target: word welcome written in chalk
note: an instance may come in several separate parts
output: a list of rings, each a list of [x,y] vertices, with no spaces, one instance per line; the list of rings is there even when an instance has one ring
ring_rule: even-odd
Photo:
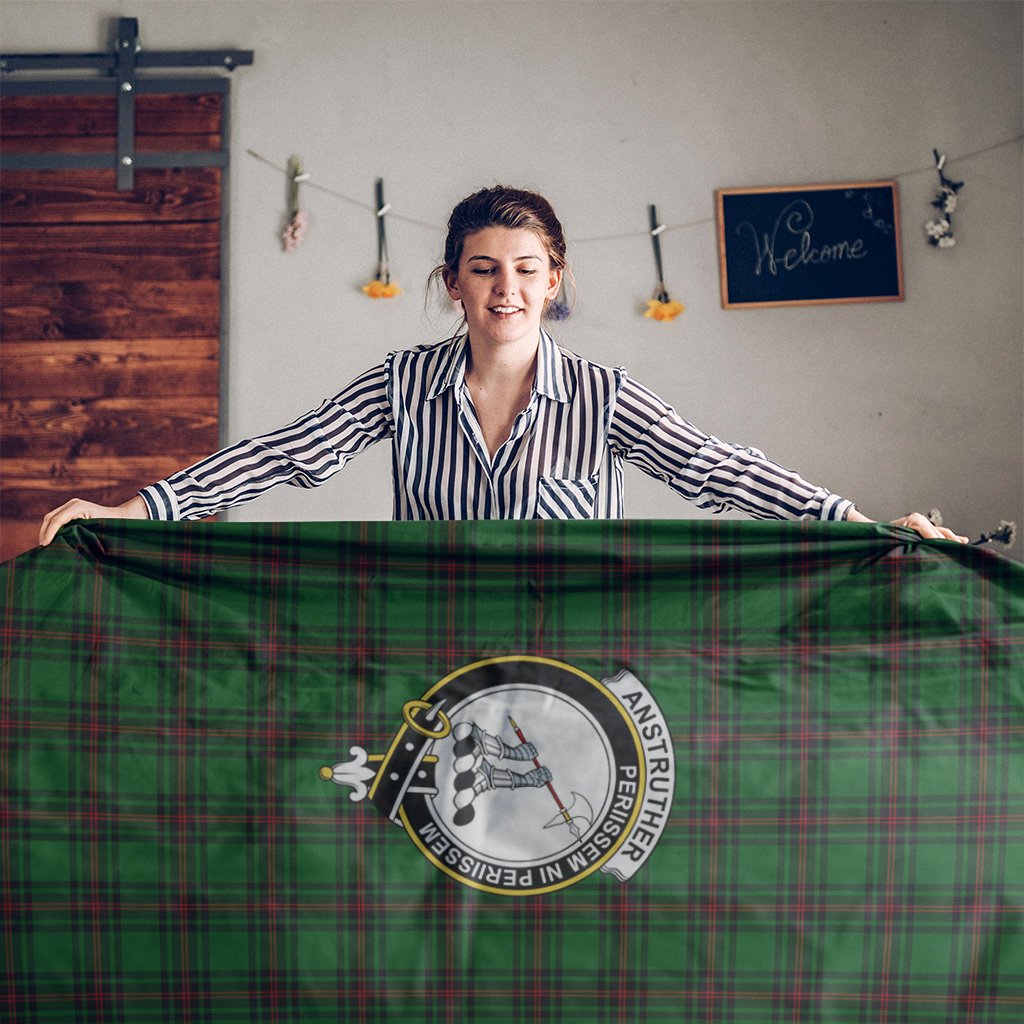
[[[805,265],[823,264],[835,261],[861,259],[868,255],[863,239],[845,240],[819,246],[813,246],[811,232],[814,221],[814,212],[810,204],[803,200],[795,200],[784,208],[775,220],[769,233],[764,233],[759,240],[757,229],[751,221],[743,221],[736,228],[736,234],[750,233],[755,259],[754,274],[759,277],[765,267],[772,275],[778,275],[780,267],[789,272]],[[780,260],[775,257],[779,247],[780,228],[787,238],[798,237],[800,249],[790,248],[786,249]]]
[[[718,225],[723,304],[724,308],[839,302],[896,300],[903,297],[897,194],[895,182],[869,182],[842,185],[722,190],[718,193]]]

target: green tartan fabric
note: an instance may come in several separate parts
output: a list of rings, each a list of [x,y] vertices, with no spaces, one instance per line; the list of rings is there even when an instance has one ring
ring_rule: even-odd
[[[21,1024],[208,1022],[447,1024],[682,1022],[984,1023],[1024,1020],[1024,569],[996,555],[882,526],[624,521],[226,525],[90,522],[65,529],[52,547],[21,556],[2,567],[2,987],[0,1017]],[[480,859],[446,860],[471,824],[415,825],[415,814],[451,814],[461,798],[481,813]],[[369,753],[367,796],[330,773]],[[631,878],[608,873],[598,819],[623,863],[637,850]],[[671,734],[670,759],[655,756],[659,711]],[[388,785],[412,786],[388,821]],[[558,847],[560,862],[531,862],[524,852]],[[651,804],[638,805],[630,779],[652,787]],[[392,767],[419,743],[405,782]],[[669,775],[675,769],[667,814],[656,809]],[[585,732],[575,762],[560,755]],[[490,714],[491,736],[469,730]]]

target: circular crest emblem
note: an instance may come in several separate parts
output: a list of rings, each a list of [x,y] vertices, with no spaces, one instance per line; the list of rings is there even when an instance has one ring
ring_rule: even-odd
[[[510,656],[479,661],[459,669],[401,708],[401,723],[389,747],[383,755],[368,755],[361,747],[350,748],[354,759],[321,770],[322,778],[353,787],[352,800],[367,797],[391,820],[400,823],[421,853],[442,872],[473,888],[509,896],[537,895],[565,888],[601,869],[625,882],[640,868],[657,844],[669,815],[674,787],[674,760],[667,723],[646,687],[628,670],[601,681],[568,664],[542,657]]]

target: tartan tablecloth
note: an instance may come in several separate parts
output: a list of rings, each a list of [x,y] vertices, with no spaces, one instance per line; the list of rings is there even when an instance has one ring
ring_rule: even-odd
[[[2,1016],[11,1022],[384,1022],[388,1024],[566,1022],[1020,1022],[1024,1012],[1024,569],[996,555],[879,526],[627,521],[229,525],[91,522],[66,529],[51,548],[25,554],[1,568]]]

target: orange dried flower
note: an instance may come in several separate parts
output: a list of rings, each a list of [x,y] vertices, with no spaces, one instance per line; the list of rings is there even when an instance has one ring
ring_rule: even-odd
[[[673,320],[683,312],[685,308],[683,304],[677,301],[661,301],[657,299],[653,299],[648,302],[648,307],[643,316],[647,318],[663,322],[668,322]]]
[[[397,284],[376,279],[361,287],[362,292],[373,299],[391,298],[401,294],[402,290]]]

